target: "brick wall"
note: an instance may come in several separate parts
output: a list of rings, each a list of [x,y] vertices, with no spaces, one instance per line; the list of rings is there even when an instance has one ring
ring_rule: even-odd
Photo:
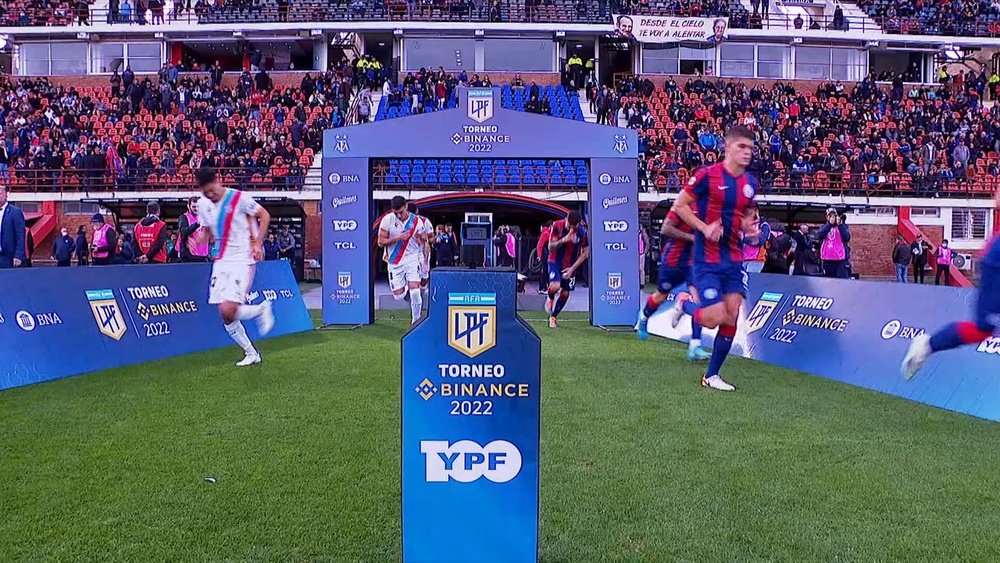
[[[864,277],[894,277],[895,273],[891,258],[896,236],[898,232],[896,225],[850,225],[852,237],[851,245],[853,271]],[[943,238],[944,230],[942,226],[922,226],[921,229],[927,239],[935,245],[939,244]]]
[[[69,231],[69,235],[75,239],[78,227],[83,226],[89,242],[93,239],[93,230],[90,223],[91,215],[73,214],[63,214],[61,203],[55,201],[55,208],[57,220],[55,229],[43,240],[36,240],[33,260],[37,265],[55,264],[50,259],[53,243],[60,234],[61,228],[65,227]],[[113,217],[108,215],[105,220],[113,222]]]
[[[321,258],[322,252],[322,217],[320,213],[320,202],[316,201],[302,201],[302,206],[306,214],[304,242],[304,256],[306,260],[315,258],[316,259]]]

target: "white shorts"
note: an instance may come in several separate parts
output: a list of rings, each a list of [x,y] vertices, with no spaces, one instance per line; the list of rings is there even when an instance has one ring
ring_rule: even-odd
[[[255,265],[251,265],[228,262],[215,262],[213,266],[209,292],[209,304],[213,305],[228,302],[243,304],[252,284]]]
[[[419,283],[422,277],[421,266],[419,260],[397,265],[388,265],[388,274],[390,290],[394,292],[407,287],[408,282]]]

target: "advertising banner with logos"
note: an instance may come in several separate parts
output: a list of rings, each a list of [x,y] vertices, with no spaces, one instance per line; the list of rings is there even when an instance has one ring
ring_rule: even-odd
[[[617,158],[613,159],[592,159],[590,181],[590,209],[588,220],[591,237],[591,323],[598,326],[631,326],[635,324],[637,311],[640,305],[638,192],[635,162],[629,159]]]
[[[716,44],[721,43],[728,36],[729,24],[729,17],[678,17],[635,15],[613,15],[614,26],[613,37],[647,43],[703,42]]]
[[[371,261],[373,257],[372,229],[369,224],[372,216],[372,199],[369,187],[368,158],[324,158],[322,162],[323,175],[322,220],[323,251],[322,255],[324,295],[322,313],[324,325],[367,325],[374,321],[374,297]],[[334,153],[341,149],[346,153],[350,148],[345,136],[339,139],[334,135]]]
[[[900,374],[900,364],[912,339],[923,332],[931,333],[953,321],[972,318],[975,296],[973,289],[762,274],[750,274],[750,296],[742,311],[733,353],[759,361],[807,372],[842,382],[994,421],[1000,420],[1000,336],[994,336],[981,344],[935,355],[913,381],[906,381]],[[690,336],[689,316],[675,330],[670,327],[660,310],[649,322],[649,331],[660,336],[683,340]],[[705,331],[708,341],[715,331]]]
[[[0,390],[116,367],[225,346],[236,346],[225,330],[216,307],[207,303],[211,269],[210,264],[140,265],[64,269],[48,268],[9,270],[0,275],[4,289],[0,294]],[[276,323],[267,338],[311,330],[313,325],[287,261],[272,261],[258,264],[248,302],[254,304],[267,300],[272,302]],[[245,322],[248,335],[255,341],[258,337],[255,323]]]
[[[516,276],[512,271],[441,268],[431,272],[432,293],[428,315],[402,338],[402,537],[404,562],[536,562],[538,553],[540,400],[541,343],[537,333],[516,314]]]
[[[459,88],[458,108],[330,130],[324,132],[323,236],[324,324],[349,325],[371,324],[375,316],[371,260],[380,259],[381,251],[375,249],[373,232],[349,231],[352,222],[369,224],[374,218],[369,186],[370,159],[387,158],[410,159],[529,159],[591,161],[588,224],[604,216],[610,222],[624,221],[629,231],[598,233],[602,246],[591,245],[591,260],[602,266],[591,275],[601,272],[600,286],[592,287],[591,303],[603,303],[592,315],[592,323],[601,326],[634,325],[635,310],[625,315],[625,308],[637,308],[638,286],[638,213],[636,167],[638,138],[637,131],[539,115],[503,108],[500,88]],[[627,239],[635,267],[617,268],[618,263],[624,264],[624,256],[606,257],[607,253],[626,254],[625,250],[609,250],[605,243],[620,249]],[[620,223],[612,223],[609,228],[619,228]],[[622,278],[611,276],[621,270]]]

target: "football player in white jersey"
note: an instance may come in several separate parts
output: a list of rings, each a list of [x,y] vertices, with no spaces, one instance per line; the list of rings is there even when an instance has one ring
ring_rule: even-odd
[[[418,235],[422,241],[421,247],[422,253],[420,266],[421,288],[425,298],[428,298],[429,286],[431,248],[431,240],[434,235],[434,228],[430,220],[426,217],[417,214],[418,223],[419,221]]]
[[[385,249],[385,256],[388,266],[389,284],[394,300],[403,301],[409,293],[411,310],[411,322],[415,323],[419,320],[422,304],[421,281],[421,266],[426,238],[418,216],[408,211],[406,199],[401,196],[395,196],[391,201],[391,212],[384,216],[379,225],[378,244]]]
[[[245,358],[235,365],[242,367],[260,363],[262,357],[251,342],[241,321],[256,318],[260,335],[265,335],[272,329],[274,322],[271,302],[266,300],[258,305],[247,305],[246,296],[252,284],[256,263],[263,260],[263,243],[260,234],[267,233],[271,215],[245,192],[223,187],[218,181],[216,171],[208,166],[195,171],[196,182],[204,197],[200,198],[197,205],[199,224],[209,227],[214,242],[211,253],[214,260],[209,292],[209,304],[217,305],[228,333],[245,352]]]

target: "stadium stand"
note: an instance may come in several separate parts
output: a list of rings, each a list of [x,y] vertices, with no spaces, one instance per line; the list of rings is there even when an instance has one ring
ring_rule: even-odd
[[[745,124],[760,131],[759,151],[751,167],[767,188],[779,193],[875,195],[905,195],[921,197],[988,197],[994,188],[1000,144],[1000,107],[984,107],[985,74],[969,84],[950,83],[937,87],[904,87],[901,82],[887,89],[879,87],[871,77],[856,85],[825,82],[811,91],[797,89],[789,83],[747,84],[737,81],[692,79],[681,85],[671,79],[656,88],[650,80],[634,78],[619,85],[625,123],[641,132],[640,150],[646,154],[646,165],[657,191],[678,191],[696,167],[719,159],[722,132],[733,123]]]
[[[332,72],[304,78],[300,86],[274,86],[265,72],[254,77],[245,71],[234,88],[213,83],[210,77],[180,75],[176,81],[160,78],[113,77],[117,84],[106,87],[69,87],[56,85],[43,78],[22,80],[0,86],[0,123],[4,123],[7,166],[0,166],[0,177],[9,178],[12,189],[45,191],[63,189],[80,191],[171,189],[192,184],[192,171],[205,163],[226,170],[226,179],[252,188],[301,189],[304,177],[321,145],[324,129],[346,125],[352,89],[349,81]]]

